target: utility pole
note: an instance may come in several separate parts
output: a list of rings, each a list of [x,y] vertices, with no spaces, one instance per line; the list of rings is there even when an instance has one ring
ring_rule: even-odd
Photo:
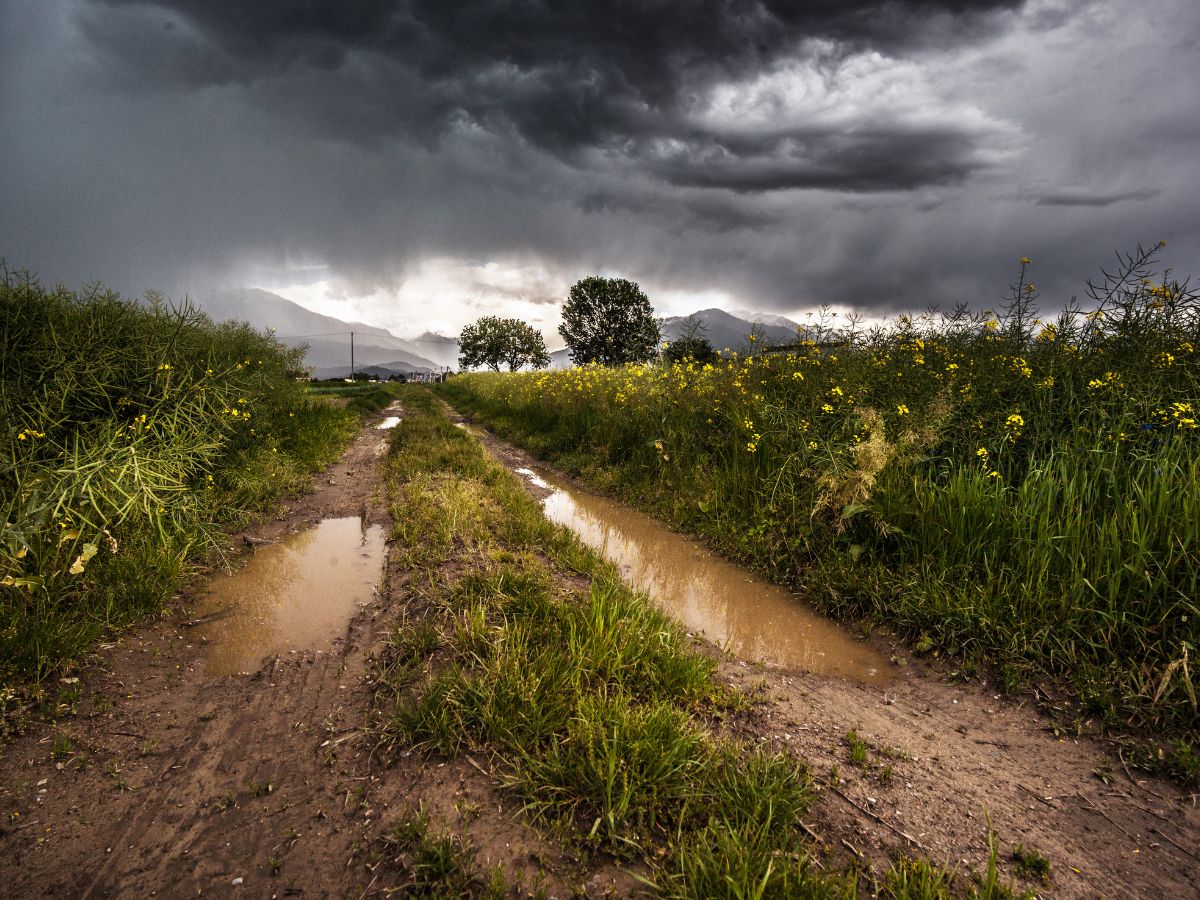
[[[352,330],[350,333],[350,378],[353,382],[354,378],[355,369],[354,362],[354,333]]]

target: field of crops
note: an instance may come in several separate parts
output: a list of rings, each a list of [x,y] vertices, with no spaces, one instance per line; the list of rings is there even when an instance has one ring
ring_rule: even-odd
[[[1092,716],[1123,727],[1153,725],[1167,734],[1194,737],[1197,715],[1195,648],[1200,640],[1200,307],[1195,291],[1154,271],[1158,246],[1122,258],[1119,269],[1088,289],[1091,302],[1043,320],[1025,259],[1008,303],[998,312],[929,314],[866,331],[818,323],[790,353],[755,352],[705,366],[696,362],[459,377],[442,388],[453,403],[606,490],[649,509],[781,581],[800,585],[816,604],[838,616],[884,622],[910,636],[915,652],[955,656],[968,676],[986,657],[1011,685],[1046,677],[1069,684]],[[1184,764],[1190,766],[1186,744],[1175,744]]]
[[[357,428],[357,414],[307,397],[299,355],[244,325],[215,324],[196,311],[153,299],[139,304],[98,288],[81,293],[46,289],[27,277],[6,273],[0,283],[0,411],[3,417],[0,495],[4,527],[0,561],[0,711],[22,688],[61,671],[104,631],[159,609],[216,539],[219,531],[307,484],[309,472],[334,457]]]

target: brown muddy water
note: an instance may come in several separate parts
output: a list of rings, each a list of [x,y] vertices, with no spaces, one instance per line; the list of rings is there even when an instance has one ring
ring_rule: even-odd
[[[883,656],[830,621],[809,610],[797,596],[726,561],[699,544],[671,531],[654,519],[624,505],[583,491],[550,472],[519,468],[515,472],[552,493],[543,500],[544,513],[552,521],[572,529],[584,543],[618,566],[625,580],[694,632],[698,632],[740,657],[780,667],[800,669],[880,685],[890,680],[890,665]]]
[[[286,537],[280,543],[258,546],[242,567],[231,575],[219,574],[210,580],[194,617],[214,619],[196,627],[197,637],[206,642],[207,670],[212,674],[227,675],[254,670],[265,659],[278,654],[327,646],[332,639],[342,634],[357,608],[370,600],[381,573],[385,555],[385,530],[377,524],[365,528],[359,517],[326,519],[314,527]]]

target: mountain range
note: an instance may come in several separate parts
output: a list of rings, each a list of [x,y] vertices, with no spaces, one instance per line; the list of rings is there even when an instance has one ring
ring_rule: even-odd
[[[671,342],[678,340],[691,328],[690,321],[699,322],[698,335],[706,339],[715,350],[745,352],[751,344],[747,339],[755,325],[759,326],[763,342],[768,345],[786,344],[796,341],[798,324],[782,316],[759,314],[747,311],[739,311],[735,314],[716,308],[708,308],[686,316],[665,317],[660,323],[661,340]],[[568,348],[551,353],[551,367],[564,368],[572,365]]]
[[[354,336],[354,369],[371,374],[426,372],[457,367],[458,349],[457,339],[426,332],[416,339],[403,339],[382,328],[357,322],[349,322],[310,311],[279,295],[259,289],[242,289],[213,295],[198,301],[196,305],[216,320],[235,319],[261,329],[273,329],[278,340],[288,346],[307,345],[306,362],[317,378],[347,377],[350,373],[351,331]]]
[[[273,329],[277,340],[289,346],[307,345],[306,362],[316,378],[338,378],[350,375],[350,333],[354,335],[354,371],[384,377],[394,373],[423,373],[458,368],[458,338],[427,332],[414,339],[399,338],[385,329],[312,312],[279,295],[263,290],[249,288],[219,293],[197,301],[196,305],[215,320],[236,319],[260,329]],[[703,309],[687,317],[673,316],[661,320],[662,341],[675,341],[689,329],[689,320],[700,322],[700,333],[717,350],[741,351],[748,348],[747,336],[757,323],[765,344],[784,344],[795,340],[798,324],[784,317],[739,310],[734,314],[717,308]],[[551,367],[560,368],[572,365],[568,349],[551,352]]]

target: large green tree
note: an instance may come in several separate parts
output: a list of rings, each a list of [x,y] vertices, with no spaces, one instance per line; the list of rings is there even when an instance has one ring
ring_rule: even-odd
[[[537,368],[544,368],[549,365],[550,359],[541,333],[526,323],[517,319],[486,316],[463,328],[459,338],[461,368],[471,368],[484,365],[498,372],[502,363],[508,366],[509,371],[515,371],[527,364]]]
[[[658,352],[659,329],[647,296],[636,283],[624,279],[589,276],[572,285],[562,311],[563,322],[558,331],[567,343],[573,362],[579,364],[594,362],[609,366],[633,362],[644,362],[654,357]]]

